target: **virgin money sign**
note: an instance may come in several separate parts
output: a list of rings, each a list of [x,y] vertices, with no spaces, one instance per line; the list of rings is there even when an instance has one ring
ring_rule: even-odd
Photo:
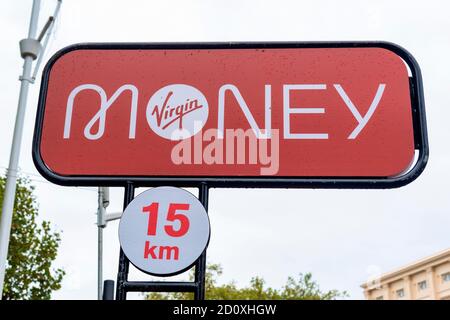
[[[419,68],[410,54],[395,45],[383,43],[242,43],[238,44],[96,44],[76,45],[62,50],[51,59],[44,70],[34,141],[34,160],[41,173],[54,182],[69,185],[119,185],[126,181],[144,181],[148,184],[196,185],[200,182],[207,182],[212,186],[299,187],[393,187],[406,184],[419,175],[425,166],[428,155],[422,87]]]

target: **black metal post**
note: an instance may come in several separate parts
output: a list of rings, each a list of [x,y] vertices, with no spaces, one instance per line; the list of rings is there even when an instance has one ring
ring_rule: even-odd
[[[205,300],[205,287],[206,265],[206,248],[195,264],[195,283],[197,283],[197,286],[194,292],[194,300]],[[208,207],[209,189],[206,183],[202,183],[199,188],[199,199],[202,204],[208,213]]]
[[[114,300],[114,281],[112,280],[105,280],[103,285],[103,289],[102,300]]]
[[[122,249],[120,249],[119,262],[116,292],[116,300],[126,300],[126,296],[127,292],[125,289],[124,285],[128,279],[129,265],[129,261]],[[134,190],[135,192],[134,184],[128,181],[125,187],[124,200],[124,207],[123,205],[124,210],[133,199],[134,197]]]

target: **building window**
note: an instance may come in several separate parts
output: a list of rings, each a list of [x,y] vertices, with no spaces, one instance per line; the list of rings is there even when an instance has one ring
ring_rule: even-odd
[[[375,300],[384,300],[383,296],[379,296],[375,298],[377,299]]]
[[[400,290],[396,290],[396,294],[398,298],[403,298],[405,295],[404,289],[398,289]]]
[[[450,282],[450,272],[446,272],[448,273],[445,273],[441,275],[442,281],[443,282]]]
[[[427,281],[425,280],[423,281],[421,281],[417,283],[418,287],[419,290],[423,290],[427,289]]]

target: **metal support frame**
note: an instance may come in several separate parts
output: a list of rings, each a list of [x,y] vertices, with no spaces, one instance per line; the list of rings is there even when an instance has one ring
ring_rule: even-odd
[[[206,258],[206,249],[197,260],[194,265],[195,269],[194,282],[168,281],[128,281],[128,277],[130,261],[128,260],[121,247],[119,257],[119,263],[117,279],[116,296],[116,300],[126,300],[127,292],[194,292],[194,300],[205,300]],[[202,204],[208,213],[209,186],[205,183],[202,183],[198,186],[199,190],[199,200]],[[135,191],[135,186],[132,182],[128,182],[125,187],[124,204],[124,210],[133,199]]]
[[[205,298],[206,255],[206,249],[197,260],[195,263],[195,275],[194,282],[170,281],[128,281],[128,275],[130,264],[130,262],[123,252],[122,248],[120,248],[119,261],[119,270],[117,276],[116,300],[126,300],[127,296],[127,292],[194,292],[194,300],[204,300]],[[207,183],[202,183],[199,187],[199,200],[205,208],[206,212],[208,212],[208,205],[209,189]],[[132,182],[128,182],[125,188],[124,203],[123,208],[124,210],[133,199],[135,187]]]
[[[117,281],[116,296],[116,300],[126,300],[126,284],[128,281],[129,263],[130,263],[128,259],[121,248],[120,250],[118,272]],[[124,203],[123,208],[124,210],[133,199],[134,198],[135,190],[134,184],[132,182],[128,182],[125,187],[124,199]]]
[[[196,289],[194,292],[194,300],[205,300],[205,288],[206,266],[206,249],[201,255],[197,261],[195,265],[195,276],[194,278],[197,285]],[[209,191],[208,187],[206,183],[202,183],[199,188],[199,199],[208,214],[208,209]]]

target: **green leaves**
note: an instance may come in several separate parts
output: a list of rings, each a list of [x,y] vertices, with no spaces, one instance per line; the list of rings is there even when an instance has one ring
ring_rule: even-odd
[[[317,283],[312,278],[312,273],[299,274],[298,279],[289,276],[286,283],[280,291],[270,287],[266,288],[264,279],[260,277],[255,277],[250,280],[249,286],[242,288],[238,288],[234,282],[222,285],[217,285],[217,277],[221,275],[223,271],[221,266],[217,264],[212,264],[207,267],[205,286],[206,284],[206,298],[209,300],[236,300],[240,299],[245,300],[333,300],[339,298],[343,298],[349,295],[345,292],[340,292],[336,290],[322,292]],[[193,299],[193,293],[151,293],[146,295],[146,299],[153,300],[188,300]],[[190,274],[190,280],[193,281],[193,274]]]
[[[52,264],[56,257],[60,241],[60,235],[56,232],[52,232],[49,221],[44,221],[39,225],[36,221],[38,214],[38,208],[34,194],[34,187],[30,185],[30,181],[25,178],[18,178],[8,256],[5,280],[5,285],[2,299],[6,300],[17,299],[50,299],[52,292],[61,288],[61,282],[65,273],[63,269],[52,269]],[[4,191],[6,179],[0,176],[0,206],[3,201]]]

